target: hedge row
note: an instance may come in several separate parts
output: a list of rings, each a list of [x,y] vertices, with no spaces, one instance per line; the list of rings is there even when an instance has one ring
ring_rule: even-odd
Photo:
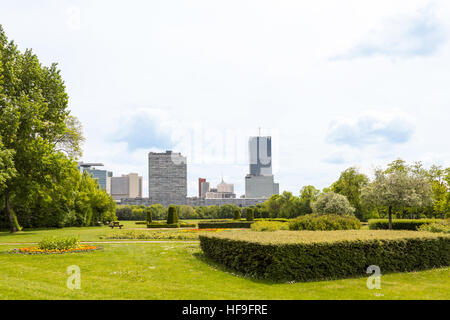
[[[360,221],[354,216],[341,216],[332,214],[322,215],[312,214],[308,214],[291,220],[289,223],[289,229],[292,230],[345,230],[360,229],[361,225]]]
[[[252,223],[254,223],[254,221],[235,221],[237,222],[231,221],[209,221],[207,222],[199,222],[198,224],[198,228],[201,229],[217,228],[218,229],[239,228],[250,228]]]
[[[235,231],[219,234],[211,234],[199,235],[202,250],[207,257],[238,272],[249,276],[277,281],[303,281],[337,279],[359,276],[367,276],[367,268],[371,265],[376,265],[380,267],[381,273],[414,271],[450,265],[450,236],[446,235],[407,231],[375,231],[360,230],[356,231],[277,231],[270,233],[261,232],[241,231],[239,236]]]
[[[189,223],[181,222],[169,224],[167,223],[163,223],[154,222],[150,223],[147,223],[147,228],[186,228],[190,227],[193,228],[198,226],[194,223]]]
[[[430,224],[438,222],[442,222],[445,220],[433,219],[392,219],[392,230],[417,230],[423,225]],[[369,219],[369,229],[376,230],[389,229],[389,223],[388,219]]]

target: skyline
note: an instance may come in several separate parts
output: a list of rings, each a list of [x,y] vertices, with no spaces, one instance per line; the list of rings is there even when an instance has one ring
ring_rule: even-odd
[[[8,37],[16,42],[21,50],[31,47],[45,65],[58,61],[69,96],[69,108],[82,122],[86,139],[82,161],[100,161],[115,175],[137,172],[144,177],[144,196],[148,194],[147,153],[169,150],[180,152],[188,158],[188,197],[197,194],[197,177],[204,177],[215,186],[222,178],[235,185],[237,196],[244,194],[244,178],[248,170],[247,136],[256,135],[258,127],[262,127],[262,135],[273,136],[273,170],[281,191],[287,190],[297,194],[303,185],[314,185],[321,189],[332,184],[344,169],[355,165],[369,175],[374,166],[384,166],[397,158],[449,166],[448,130],[450,94],[446,87],[450,77],[448,32],[450,28],[450,3],[443,1],[380,1],[375,4],[348,1],[338,4],[328,1],[311,3],[255,1],[229,2],[225,5],[203,1],[178,1],[176,6],[158,1],[150,3],[135,1],[131,8],[117,2],[57,1],[17,1],[2,4],[1,23]]]

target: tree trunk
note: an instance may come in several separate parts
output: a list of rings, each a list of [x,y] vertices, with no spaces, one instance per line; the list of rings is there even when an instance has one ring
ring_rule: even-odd
[[[392,230],[392,206],[389,206],[389,213],[388,211],[389,217],[389,230]]]
[[[17,219],[14,213],[11,209],[10,202],[10,194],[8,190],[5,195],[5,200],[6,204],[5,205],[6,213],[8,217],[10,224],[10,229],[11,233],[16,233],[14,232],[20,231],[20,227],[18,223]]]

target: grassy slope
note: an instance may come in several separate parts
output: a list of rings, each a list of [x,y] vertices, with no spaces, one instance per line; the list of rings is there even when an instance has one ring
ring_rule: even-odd
[[[112,244],[104,245],[104,250],[95,252],[74,254],[29,256],[8,254],[4,252],[14,246],[0,246],[0,299],[450,299],[450,268],[445,268],[421,272],[383,275],[381,280],[382,290],[369,290],[366,286],[366,278],[306,283],[278,284],[252,280],[236,276],[226,272],[214,264],[205,262],[197,245],[173,243],[161,244]],[[78,265],[81,269],[82,289],[72,291],[66,288],[66,268],[71,265]]]

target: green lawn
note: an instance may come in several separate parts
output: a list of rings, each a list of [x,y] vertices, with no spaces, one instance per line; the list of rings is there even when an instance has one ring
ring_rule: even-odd
[[[304,283],[272,283],[264,281],[258,281],[234,275],[204,258],[197,244],[170,242],[167,243],[122,244],[102,244],[103,250],[91,252],[55,255],[9,255],[7,251],[21,246],[15,245],[0,245],[0,299],[450,299],[450,267],[420,272],[391,274],[383,275],[381,279],[382,290],[369,290],[366,286],[367,277],[352,279]],[[28,231],[12,235],[0,232],[0,242],[20,242],[37,241],[45,235],[61,235],[78,234],[84,240],[98,240],[98,236],[110,232],[110,228],[103,227],[93,228],[71,228],[51,230]],[[67,277],[66,268],[71,265],[78,265],[81,270],[81,290],[69,290],[66,286]],[[126,226],[133,228],[132,224]]]

